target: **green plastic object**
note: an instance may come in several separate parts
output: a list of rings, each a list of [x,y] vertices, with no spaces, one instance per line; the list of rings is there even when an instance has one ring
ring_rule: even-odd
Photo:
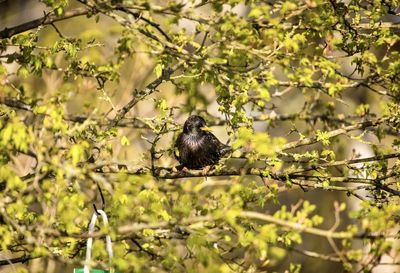
[[[98,269],[91,269],[90,273],[110,273],[113,271],[108,270]],[[75,268],[74,271],[74,273],[84,273],[84,268]],[[115,273],[120,273],[118,272],[114,271],[112,272]]]

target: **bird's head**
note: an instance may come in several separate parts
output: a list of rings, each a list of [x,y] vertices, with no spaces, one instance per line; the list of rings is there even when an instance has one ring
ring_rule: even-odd
[[[184,125],[183,131],[186,133],[196,133],[201,134],[205,132],[211,131],[211,129],[206,126],[206,124],[205,120],[201,117],[196,115],[191,115],[186,121]]]

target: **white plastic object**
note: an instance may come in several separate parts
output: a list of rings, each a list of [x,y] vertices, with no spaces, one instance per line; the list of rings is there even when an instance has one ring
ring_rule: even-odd
[[[95,212],[94,212],[91,219],[88,232],[89,237],[87,241],[87,246],[85,262],[84,267],[84,273],[90,273],[91,267],[91,257],[93,242],[93,237],[92,237],[98,216],[99,215]],[[106,246],[106,250],[108,254],[109,258],[109,262],[110,266],[112,261],[113,255],[112,244],[111,239],[109,235],[105,235]],[[105,227],[109,226],[108,225],[108,219],[106,213],[102,210],[97,210],[97,211],[102,217],[104,224]]]

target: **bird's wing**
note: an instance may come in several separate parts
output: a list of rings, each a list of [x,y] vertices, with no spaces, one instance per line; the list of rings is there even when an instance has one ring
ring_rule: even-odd
[[[219,144],[221,144],[219,148],[219,149],[221,156],[223,156],[228,153],[232,151],[232,147],[228,145],[221,143]]]
[[[231,151],[231,147],[220,142],[216,136],[211,133],[209,133],[208,132],[207,137],[211,144],[212,143],[210,146],[214,148],[212,149],[215,149],[218,155],[218,157],[220,157]]]

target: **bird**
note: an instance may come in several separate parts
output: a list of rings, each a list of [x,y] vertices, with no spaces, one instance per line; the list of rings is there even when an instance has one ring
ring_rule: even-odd
[[[211,129],[207,127],[204,119],[197,115],[191,115],[185,122],[183,128],[183,132],[179,134],[175,144],[175,156],[176,158],[184,169],[202,169],[208,171],[208,169],[219,161],[221,157],[231,151],[231,146],[221,143],[215,135],[211,133]]]

